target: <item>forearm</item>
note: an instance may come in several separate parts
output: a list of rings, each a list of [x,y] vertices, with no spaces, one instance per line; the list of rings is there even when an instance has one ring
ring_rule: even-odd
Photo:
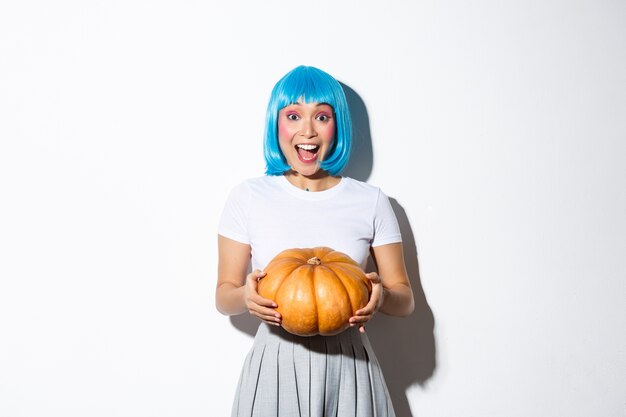
[[[414,300],[411,287],[403,283],[398,283],[388,288],[384,286],[383,291],[383,301],[379,311],[388,315],[395,316],[408,316],[414,311]]]
[[[216,306],[219,312],[227,316],[241,314],[248,311],[248,310],[245,304],[244,290],[244,286],[236,287],[233,283],[225,282],[217,287],[216,292]]]

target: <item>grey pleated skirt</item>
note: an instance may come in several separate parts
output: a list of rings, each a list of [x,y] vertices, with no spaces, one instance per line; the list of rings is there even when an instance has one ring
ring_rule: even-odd
[[[366,335],[358,332],[357,328],[351,328],[338,335],[327,337],[323,336],[301,337],[290,334],[283,329],[262,323],[257,332],[252,348],[245,359],[232,411],[232,417],[396,417],[393,408],[381,369]]]

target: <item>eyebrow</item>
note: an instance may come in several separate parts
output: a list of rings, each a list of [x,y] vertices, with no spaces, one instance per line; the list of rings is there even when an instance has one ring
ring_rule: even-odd
[[[332,107],[332,105],[328,103],[324,102],[321,102],[316,104],[316,107],[318,107],[326,105]],[[307,104],[309,103],[304,103],[296,102],[288,105],[286,106],[291,106],[293,105],[295,106],[300,105]]]

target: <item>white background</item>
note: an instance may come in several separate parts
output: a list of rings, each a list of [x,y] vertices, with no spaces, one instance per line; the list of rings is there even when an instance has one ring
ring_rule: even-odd
[[[284,73],[301,63],[327,70],[352,90],[357,118],[357,152],[350,173],[382,188],[393,200],[402,225],[418,308],[410,319],[389,319],[379,315],[369,331],[384,368],[399,417],[626,416],[626,2],[615,1],[374,1],[127,1],[3,1],[0,10],[0,416],[227,416],[243,359],[251,343],[251,322],[222,316],[214,308],[217,221],[229,189],[244,179],[263,174],[261,138],[265,107],[272,86]]]

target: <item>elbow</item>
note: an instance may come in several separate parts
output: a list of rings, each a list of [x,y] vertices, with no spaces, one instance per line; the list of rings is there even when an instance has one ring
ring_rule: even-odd
[[[409,284],[402,287],[403,299],[402,307],[400,310],[398,316],[405,317],[410,316],[414,312],[415,308],[415,301],[412,289]]]
[[[216,289],[215,298],[215,306],[218,312],[222,314],[222,315],[229,316],[233,314],[229,312],[228,304],[225,299],[225,295],[223,293],[223,288],[219,287]]]
[[[414,312],[415,308],[415,302],[413,293],[411,287],[407,286],[404,293],[404,300],[403,307],[399,313],[399,317],[405,317],[409,316]]]
[[[414,300],[412,294],[404,302],[397,306],[398,308],[395,309],[394,315],[398,317],[407,317],[411,315],[414,311],[415,309],[415,305]]]
[[[234,310],[228,306],[221,303],[216,298],[216,302],[215,304],[217,311],[221,314],[225,316],[230,316],[234,315],[239,314],[239,312]]]
[[[415,308],[415,303],[413,293],[409,286],[400,285],[402,286],[397,286],[391,289],[390,299],[386,302],[385,302],[381,311],[382,312],[389,315],[399,317],[406,317],[412,314]]]
[[[408,302],[405,310],[405,314],[401,315],[404,317],[410,316],[414,311],[415,309],[415,304],[413,295],[411,293],[411,296],[409,302]]]
[[[222,307],[216,299],[215,307],[216,305],[216,310],[223,315],[228,316],[229,314],[224,310],[223,305]]]
[[[215,306],[218,312],[226,316],[229,316],[241,314],[247,310],[240,297],[237,289],[229,285],[219,285],[216,290],[215,297]]]
[[[220,302],[219,298],[216,294],[215,301],[215,307],[217,311],[223,315],[228,315],[225,311],[223,306]]]

